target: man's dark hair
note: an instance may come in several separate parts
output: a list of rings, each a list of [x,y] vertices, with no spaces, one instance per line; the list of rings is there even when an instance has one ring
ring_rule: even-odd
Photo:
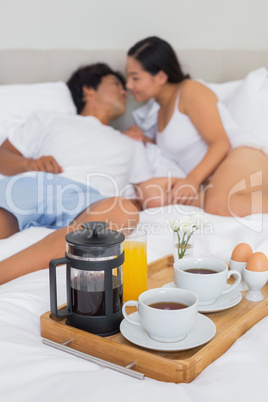
[[[125,89],[125,80],[123,76],[118,72],[114,71],[107,65],[103,63],[98,63],[79,68],[76,72],[74,72],[68,81],[67,84],[71,92],[75,105],[77,109],[77,113],[80,114],[82,111],[85,105],[83,98],[83,87],[85,86],[89,88],[97,89],[103,77],[109,75],[113,75],[117,77]]]

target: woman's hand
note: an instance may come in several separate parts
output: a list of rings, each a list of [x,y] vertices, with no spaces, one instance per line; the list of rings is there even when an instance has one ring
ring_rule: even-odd
[[[155,141],[149,138],[142,132],[138,126],[134,125],[130,127],[122,134],[124,134],[137,141],[141,141],[145,144],[149,142],[154,143]]]
[[[144,141],[145,137],[144,133],[140,130],[138,126],[134,125],[130,127],[122,134],[124,134],[135,140],[140,141]]]
[[[42,171],[57,174],[63,172],[62,168],[58,163],[53,156],[43,156],[37,159],[28,159],[27,168],[28,171]]]
[[[177,178],[172,184],[172,185],[169,190],[171,194],[171,200],[172,204],[178,204],[191,205],[198,197],[199,185],[191,179],[186,177],[185,179]]]

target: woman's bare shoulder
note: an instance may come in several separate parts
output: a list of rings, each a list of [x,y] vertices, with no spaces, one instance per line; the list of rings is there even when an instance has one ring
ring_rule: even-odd
[[[183,94],[188,97],[193,96],[203,95],[210,96],[217,98],[217,97],[213,91],[205,85],[198,81],[197,81],[190,79],[186,79],[183,83],[182,90],[182,94]]]
[[[212,102],[214,103],[218,101],[216,94],[205,85],[198,81],[192,80],[193,79],[188,79],[183,82],[181,94],[181,102],[180,107],[185,110],[188,109],[188,105],[190,104],[202,102]]]

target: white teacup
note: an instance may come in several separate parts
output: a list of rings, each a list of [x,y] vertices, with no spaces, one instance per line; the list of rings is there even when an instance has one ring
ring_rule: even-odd
[[[196,295],[187,290],[175,288],[156,288],[144,292],[140,295],[138,301],[131,300],[124,303],[122,311],[125,319],[132,324],[142,326],[148,333],[151,338],[160,342],[176,342],[184,339],[193,326],[198,312],[198,299]],[[168,310],[151,307],[157,303],[177,303],[185,305],[187,306],[180,309]],[[125,310],[126,306],[134,306],[138,307],[139,321],[137,321],[128,316]]]
[[[205,258],[189,257],[187,258],[183,258],[174,263],[174,280],[176,287],[190,290],[198,296],[199,301],[199,305],[209,305],[215,303],[218,297],[228,293],[235,289],[239,285],[241,278],[240,273],[234,270],[228,270],[228,265],[223,261],[213,258]],[[185,272],[190,269],[207,269],[212,271],[216,271],[215,273],[201,274]],[[227,281],[232,275],[236,278],[234,283],[231,286],[227,287]]]

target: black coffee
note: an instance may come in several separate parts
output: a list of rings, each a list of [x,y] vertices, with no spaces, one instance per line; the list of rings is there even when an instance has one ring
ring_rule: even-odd
[[[176,310],[183,309],[188,307],[190,307],[186,305],[181,303],[173,302],[157,302],[159,303],[154,303],[148,306],[150,307],[158,309],[167,310]]]
[[[71,286],[71,296],[72,312],[89,316],[101,316],[105,315],[105,294],[104,290],[100,291],[92,291],[77,289]],[[120,311],[122,307],[122,297],[123,289],[122,284],[113,288],[113,313]]]
[[[188,269],[184,271],[186,272],[196,274],[211,274],[218,273],[217,271],[209,269],[201,268],[191,268],[193,269]]]

